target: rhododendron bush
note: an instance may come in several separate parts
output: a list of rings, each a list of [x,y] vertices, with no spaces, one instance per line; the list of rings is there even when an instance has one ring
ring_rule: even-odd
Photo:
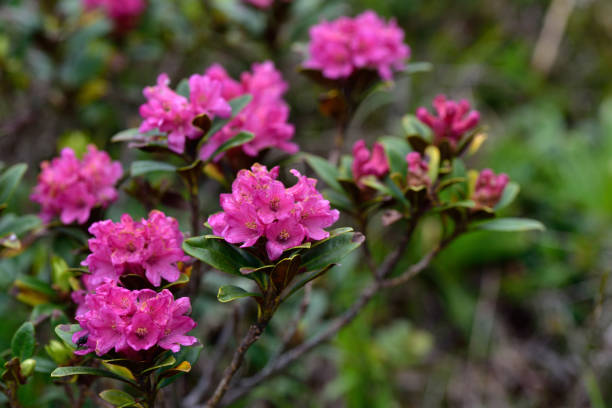
[[[207,54],[196,71],[185,72],[180,58],[174,54],[136,89],[115,88],[115,107],[128,117],[115,134],[106,133],[98,145],[83,143],[79,135],[64,140],[60,153],[28,171],[38,179],[29,196],[38,213],[5,205],[27,170],[22,163],[4,169],[0,177],[0,229],[1,257],[16,261],[35,257],[46,273],[20,272],[10,293],[32,313],[12,336],[11,347],[4,352],[0,389],[11,407],[21,406],[27,387],[35,387],[53,406],[184,407],[251,406],[248,398],[261,385],[288,372],[292,366],[348,328],[374,299],[380,303],[421,274],[425,275],[437,256],[462,236],[480,230],[506,232],[544,229],[538,220],[502,216],[520,190],[507,174],[479,166],[475,156],[489,133],[475,101],[461,98],[463,91],[418,98],[399,115],[389,112],[394,131],[374,125],[370,133],[356,132],[355,118],[366,121],[376,95],[394,95],[407,78],[417,82],[433,65],[412,61],[402,23],[367,10],[333,18],[318,17],[297,41],[281,35],[297,2],[247,0],[230,4],[238,12],[258,13],[265,22],[261,44],[268,56],[259,60],[227,51]],[[152,1],[82,1],[81,19],[104,19],[107,34],[118,49],[142,42],[137,32],[159,5]],[[305,325],[313,292],[330,304],[319,311],[317,327]],[[304,132],[293,107],[309,110],[317,132]],[[280,54],[283,42],[295,41],[299,56],[288,63]],[[308,92],[289,98],[295,81],[309,81]],[[339,284],[350,292],[348,308],[336,303]],[[90,84],[75,92],[82,101],[102,85]],[[199,39],[203,47],[215,41],[214,24],[209,35]],[[121,105],[122,93],[136,95],[136,103]],[[110,69],[119,69],[125,62],[116,54]],[[257,348],[266,349],[263,360],[252,356]],[[245,59],[239,70],[231,58]],[[216,4],[206,4],[207,10],[214,14]]]

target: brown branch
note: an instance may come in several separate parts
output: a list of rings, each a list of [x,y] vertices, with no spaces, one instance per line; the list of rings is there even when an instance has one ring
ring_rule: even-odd
[[[209,408],[213,408],[217,406],[225,394],[234,375],[241,365],[244,359],[245,354],[253,343],[257,341],[263,332],[267,324],[267,321],[263,321],[250,326],[247,333],[234,353],[231,363],[225,370],[221,380],[218,384],[213,394],[203,407]]]

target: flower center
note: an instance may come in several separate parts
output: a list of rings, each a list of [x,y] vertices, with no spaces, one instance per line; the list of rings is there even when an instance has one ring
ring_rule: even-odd
[[[136,334],[140,337],[144,337],[148,332],[147,328],[143,327],[139,327],[138,329],[137,327]]]
[[[279,209],[280,203],[280,198],[278,197],[276,197],[271,200],[270,201],[269,205],[271,210],[273,211],[277,211]]]
[[[289,232],[287,230],[283,229],[278,235],[277,240],[283,242],[287,241],[290,236]]]
[[[257,229],[257,227],[256,223],[252,221],[249,221],[245,223],[245,225],[248,229],[255,230]]]

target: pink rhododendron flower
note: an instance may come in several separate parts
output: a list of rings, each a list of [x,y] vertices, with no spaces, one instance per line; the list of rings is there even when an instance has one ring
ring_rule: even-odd
[[[167,134],[169,150],[179,153],[183,153],[187,139],[196,139],[202,136],[202,131],[192,124],[195,117],[206,113],[212,120],[216,116],[226,118],[231,115],[231,107],[221,94],[222,90],[222,83],[214,78],[203,75],[192,75],[189,79],[190,94],[189,99],[177,93],[169,87],[170,80],[166,74],[160,74],[157,79],[157,85],[152,87],[146,87],[143,92],[148,101],[140,107],[140,114],[144,119],[138,130],[144,133],[149,131],[156,130]]]
[[[158,293],[148,289],[132,291],[118,286],[111,282],[105,282],[90,293],[86,294],[76,316],[82,330],[73,335],[73,341],[78,344],[86,339],[84,347],[74,353],[82,355],[95,351],[100,357],[114,349],[117,353],[128,354],[142,350],[147,350],[155,346],[178,352],[181,346],[192,346],[198,339],[185,335],[197,325],[187,314],[191,312],[190,299],[185,297],[175,300],[171,292],[165,289]]]
[[[250,156],[257,156],[261,150],[273,147],[291,153],[298,152],[298,146],[290,141],[294,133],[294,127],[287,122],[289,117],[289,106],[282,98],[288,87],[281,75],[272,62],[266,61],[252,66],[252,72],[243,72],[239,82],[232,79],[220,65],[214,65],[206,71],[206,76],[222,82],[223,86],[222,96],[228,101],[245,94],[252,94],[252,99],[249,103],[240,113],[218,132],[211,136],[200,152],[200,157],[204,160],[209,159],[219,146],[242,131],[252,132],[255,136],[253,140],[240,146],[244,153]]]
[[[290,170],[299,180],[294,186],[287,188],[277,179],[279,170],[278,166],[269,171],[266,167],[255,163],[250,170],[241,170],[232,185],[232,192],[228,194],[221,194],[220,203],[224,211],[210,216],[208,222],[215,234],[234,244],[242,243],[242,247],[252,247],[260,238],[265,237],[267,254],[270,260],[278,259],[284,250],[300,245],[306,240],[319,240],[327,238],[330,234],[323,229],[329,227],[339,219],[339,211],[330,208],[329,202],[316,189],[316,180],[303,176],[296,170]]]
[[[83,3],[86,9],[102,9],[106,15],[115,22],[115,25],[120,29],[129,29],[135,24],[138,18],[144,11],[146,7],[146,3],[145,0],[83,0]]]
[[[362,189],[366,187],[361,181],[364,177],[373,175],[379,178],[383,177],[389,170],[389,164],[382,144],[375,142],[372,148],[372,152],[369,151],[364,140],[358,140],[353,146],[353,160],[352,167],[353,177],[357,184]]]
[[[38,182],[30,198],[41,205],[41,218],[48,223],[53,217],[58,215],[63,224],[69,224],[75,221],[82,224],[88,220],[92,208],[100,206],[105,207],[117,199],[118,193],[114,186],[122,175],[122,168],[120,162],[112,162],[108,154],[103,151],[98,151],[95,146],[89,145],[83,159],[79,160],[72,149],[64,148],[59,157],[55,158],[50,162],[46,161],[41,164],[41,172],[38,178]]]
[[[245,2],[254,6],[258,8],[264,9],[268,8],[274,4],[275,0],[242,0]],[[291,1],[292,0],[282,0],[287,3]]]
[[[387,23],[372,11],[367,11],[354,18],[341,17],[333,21],[324,21],[310,29],[311,40],[309,45],[310,57],[303,65],[307,68],[321,70],[324,76],[331,79],[347,78],[355,71],[362,68],[376,70],[382,79],[388,80],[392,78],[393,70],[402,70],[405,60],[409,58],[410,50],[408,46],[403,43],[405,33],[401,30],[393,19]]]
[[[110,220],[106,220],[92,224],[88,231],[95,237],[89,240],[89,246],[91,253],[82,264],[89,267],[90,273],[83,276],[83,280],[88,290],[92,290],[104,282],[118,282],[120,276],[124,274],[136,274],[145,276],[152,285],[159,286],[162,278],[170,282],[176,281],[181,275],[176,263],[190,259],[184,253],[181,248],[183,236],[179,229],[178,223],[174,218],[165,216],[161,211],[152,210],[147,220],[135,221],[127,214],[122,215],[120,222],[115,223]]]
[[[500,200],[509,181],[509,177],[504,173],[497,175],[490,169],[483,169],[479,174],[476,183],[472,199],[476,204],[477,207],[482,207],[493,208]]]
[[[408,186],[413,187],[417,187],[430,184],[430,180],[428,174],[429,166],[426,160],[423,159],[420,153],[416,152],[409,152],[406,157],[406,161],[408,166],[407,175],[407,182]]]
[[[447,139],[451,146],[456,146],[465,133],[474,128],[478,125],[480,118],[480,113],[474,110],[470,111],[471,107],[467,100],[454,101],[452,100],[447,100],[445,95],[439,95],[433,100],[433,105],[438,115],[437,117],[429,113],[426,108],[422,107],[418,108],[416,114],[419,120],[431,128],[435,136],[435,144]]]

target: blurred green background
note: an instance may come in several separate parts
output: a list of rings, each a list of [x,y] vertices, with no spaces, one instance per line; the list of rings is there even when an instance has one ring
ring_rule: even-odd
[[[28,185],[21,186],[10,206],[31,212],[39,210],[27,198],[41,160],[51,158],[63,145],[82,149],[89,140],[127,161],[135,155],[109,142],[118,130],[138,125],[143,86],[153,84],[158,73],[167,72],[175,81],[219,61],[235,76],[257,61],[273,59],[291,86],[287,98],[292,108],[291,120],[296,126],[296,140],[304,151],[324,154],[333,137],[333,123],[317,114],[318,89],[297,73],[308,39],[308,27],[322,19],[357,14],[369,8],[398,21],[412,50],[412,61],[431,61],[433,71],[397,79],[390,91],[373,95],[359,110],[349,129],[349,142],[398,133],[401,116],[429,103],[438,92],[469,99],[483,114],[489,141],[470,163],[506,172],[523,187],[510,212],[541,220],[549,228],[542,235],[478,233],[458,240],[427,272],[407,286],[381,296],[333,342],[292,367],[288,375],[273,380],[237,406],[286,407],[424,407],[450,406],[481,407],[606,406],[612,399],[612,306],[605,295],[612,251],[612,4],[609,0],[351,0],[293,0],[286,22],[276,26],[277,42],[266,40],[267,14],[228,0],[149,0],[149,8],[135,29],[120,36],[100,14],[83,14],[78,0],[2,0],[0,7],[0,159],[6,163],[29,162]],[[58,243],[42,242],[20,257],[0,262],[1,309],[0,348],[6,348],[13,332],[30,310],[11,296],[11,284],[18,274],[48,274],[48,256],[52,252],[75,258]],[[315,286],[303,333],[313,333],[323,319],[345,309],[370,276],[351,260],[328,276],[324,289]],[[212,296],[196,304],[202,327],[218,324],[225,310]],[[275,345],[270,335],[248,353],[252,370],[265,363]],[[140,216],[143,210],[123,199],[113,215],[127,209]],[[288,306],[273,328],[279,330],[294,311]],[[44,406],[40,396],[34,393],[29,406]],[[432,239],[426,224],[420,233],[422,241]],[[206,282],[212,294],[217,284],[213,275]],[[212,199],[205,210],[213,211],[217,204]],[[43,396],[53,402],[56,390]],[[374,229],[369,242],[377,242]]]

